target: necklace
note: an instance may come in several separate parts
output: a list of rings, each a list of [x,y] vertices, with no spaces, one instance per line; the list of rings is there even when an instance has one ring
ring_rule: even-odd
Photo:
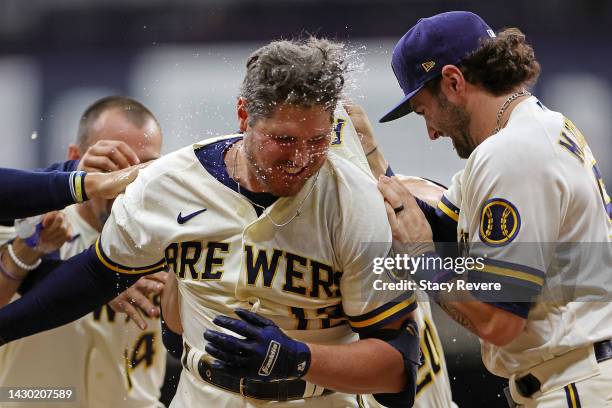
[[[319,173],[319,170],[315,175],[315,177],[312,183],[312,186],[307,194],[301,202],[298,208],[293,216],[287,221],[283,223],[277,223],[269,214],[266,207],[254,202],[245,195],[241,193],[241,188],[239,182],[240,178],[236,176],[237,168],[238,153],[242,148],[243,144],[242,143],[237,147],[235,149],[234,160],[232,172],[232,179],[236,182],[237,186],[237,192],[241,195],[252,205],[262,210],[262,211],[273,225],[279,228],[283,227],[287,225],[292,222],[295,218],[299,216],[304,205],[306,200],[309,198],[313,191],[317,181]]]
[[[495,134],[500,131],[502,127],[501,120],[504,113],[511,103],[518,98],[524,96],[531,96],[530,92],[524,89],[520,91],[513,94],[509,96],[499,110],[497,114],[496,126],[492,134]]]

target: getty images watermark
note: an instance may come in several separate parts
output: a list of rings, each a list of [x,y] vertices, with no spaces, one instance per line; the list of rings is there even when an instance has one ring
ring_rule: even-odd
[[[491,290],[498,291],[502,289],[501,283],[495,282],[471,282],[461,279],[445,282],[433,282],[426,279],[413,280],[404,278],[413,275],[418,271],[439,271],[443,270],[452,271],[458,275],[462,275],[469,270],[482,270],[485,266],[485,257],[434,257],[423,254],[415,257],[404,254],[397,254],[392,257],[375,257],[373,264],[373,273],[380,275],[385,272],[394,279],[390,282],[380,279],[373,280],[373,289],[377,291],[402,291],[419,289],[426,291],[443,291],[450,292],[454,290]]]

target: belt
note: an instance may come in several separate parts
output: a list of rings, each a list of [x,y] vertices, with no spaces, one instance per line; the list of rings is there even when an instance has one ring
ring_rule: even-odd
[[[539,379],[530,373],[515,380],[516,386],[518,390],[524,397],[529,398],[534,394],[539,391],[541,387],[541,383]],[[605,340],[593,344],[595,358],[598,363],[605,361],[612,358],[612,340]],[[509,404],[511,400],[509,390],[506,392],[507,386],[505,391]],[[511,407],[516,405],[510,405]]]
[[[334,391],[323,388],[299,379],[295,379],[264,381],[250,379],[233,376],[221,370],[215,369],[210,365],[211,357],[198,350],[191,347],[186,343],[184,343],[184,352],[181,360],[183,367],[204,381],[215,386],[241,395],[244,397],[262,400],[277,401],[284,401],[308,398],[313,397],[330,394]]]

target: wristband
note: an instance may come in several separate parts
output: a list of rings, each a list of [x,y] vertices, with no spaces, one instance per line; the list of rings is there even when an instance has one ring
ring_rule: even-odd
[[[33,264],[29,265],[20,260],[15,253],[13,248],[12,243],[9,243],[7,247],[9,255],[12,260],[18,267],[27,271],[31,271],[39,267],[42,261],[40,258],[36,261]]]
[[[85,191],[85,178],[87,173],[83,171],[75,171],[70,174],[69,180],[69,184],[72,197],[75,203],[80,203],[86,201],[88,198]]]
[[[4,275],[7,279],[12,281],[19,282],[23,281],[24,278],[19,277],[10,272],[5,266],[0,256],[0,274]]]

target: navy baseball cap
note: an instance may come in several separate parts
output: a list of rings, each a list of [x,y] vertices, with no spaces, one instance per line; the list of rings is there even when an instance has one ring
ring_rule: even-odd
[[[476,14],[464,11],[453,11],[438,14],[428,18],[422,18],[399,40],[394,49],[392,57],[392,67],[395,75],[405,95],[398,105],[381,118],[379,122],[386,122],[397,119],[408,114],[412,111],[409,102],[412,97],[429,81],[440,75],[443,67],[450,64],[455,65],[461,61],[465,56],[478,48],[482,38],[496,37],[494,31]]]

